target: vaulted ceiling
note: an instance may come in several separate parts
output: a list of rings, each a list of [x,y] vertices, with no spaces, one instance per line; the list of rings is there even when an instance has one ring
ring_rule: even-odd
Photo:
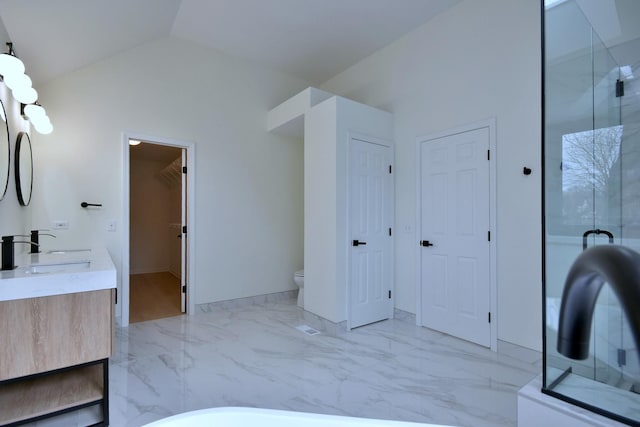
[[[116,54],[131,47],[157,38],[171,36],[183,38],[241,59],[280,70],[304,79],[313,84],[319,84],[425,23],[462,0],[0,0],[0,16],[18,55],[25,63],[34,82],[42,82]]]

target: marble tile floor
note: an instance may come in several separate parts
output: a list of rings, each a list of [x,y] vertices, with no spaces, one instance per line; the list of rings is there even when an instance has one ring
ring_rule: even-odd
[[[372,324],[350,331],[326,331],[310,337],[295,328],[305,322],[305,312],[296,306],[294,299],[238,307],[230,306],[191,316],[181,316],[139,323],[118,329],[116,335],[116,353],[110,363],[110,414],[112,426],[138,426],[176,413],[209,407],[228,406],[244,406],[475,427],[516,426],[516,392],[541,372],[541,358],[539,353],[501,342],[498,353],[413,324],[407,317]],[[89,424],[85,415],[73,413],[33,424],[39,426],[72,426]]]

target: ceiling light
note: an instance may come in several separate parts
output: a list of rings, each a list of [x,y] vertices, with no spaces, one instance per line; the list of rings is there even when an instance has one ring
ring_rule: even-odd
[[[141,144],[142,141],[133,139],[129,139],[129,145],[134,146]]]

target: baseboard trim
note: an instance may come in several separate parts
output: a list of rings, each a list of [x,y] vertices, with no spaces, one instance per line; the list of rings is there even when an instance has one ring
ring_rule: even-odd
[[[255,305],[263,305],[267,303],[282,302],[291,300],[295,301],[297,297],[297,290],[289,290],[291,291],[286,291],[261,295],[207,303],[199,304],[196,305],[196,313],[208,313],[216,311],[218,309],[232,309],[245,307]]]

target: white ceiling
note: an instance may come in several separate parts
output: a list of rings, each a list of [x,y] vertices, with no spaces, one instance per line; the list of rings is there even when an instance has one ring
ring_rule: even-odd
[[[18,56],[24,61],[29,74],[35,82],[45,81],[100,60],[136,45],[161,37],[172,36],[183,38],[245,60],[287,72],[317,85],[406,34],[462,0],[0,0],[0,15]]]

